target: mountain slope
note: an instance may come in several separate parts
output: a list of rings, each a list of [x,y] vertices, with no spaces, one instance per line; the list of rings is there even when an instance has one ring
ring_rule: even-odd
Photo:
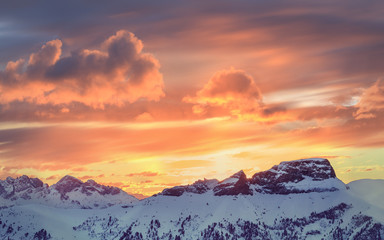
[[[323,239],[382,239],[384,235],[384,210],[357,197],[337,179],[328,161],[317,159],[308,159],[290,162],[284,162],[261,174],[256,174],[250,179],[241,171],[222,181],[204,179],[187,186],[180,186],[168,189],[152,197],[127,205],[116,205],[103,209],[63,209],[34,204],[9,207],[0,210],[0,238],[23,239],[46,239],[50,236],[54,239]],[[252,181],[255,176],[262,179],[270,184]],[[269,186],[280,186],[273,189]]]
[[[350,191],[354,196],[364,200],[365,201],[373,205],[381,208],[384,209],[384,180],[378,179],[360,179],[362,180],[357,180],[350,183],[346,185],[350,188]]]

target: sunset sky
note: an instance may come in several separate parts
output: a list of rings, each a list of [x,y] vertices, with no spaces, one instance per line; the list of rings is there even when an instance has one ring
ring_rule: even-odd
[[[208,1],[28,1],[2,1],[0,8],[0,179],[24,175],[35,176],[51,185],[67,174],[84,180],[93,179],[102,184],[117,186],[132,194],[152,195],[167,187],[191,183],[204,177],[222,179],[242,169],[250,176],[256,172],[268,169],[279,162],[309,157],[324,157],[330,160],[339,178],[346,183],[360,178],[384,178],[384,1],[228,1],[224,0]]]

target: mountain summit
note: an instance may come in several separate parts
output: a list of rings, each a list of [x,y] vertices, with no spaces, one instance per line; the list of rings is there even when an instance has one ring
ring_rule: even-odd
[[[244,172],[242,170],[227,178],[220,182],[219,183],[213,190],[215,196],[228,195],[237,195],[239,194],[252,195],[252,191],[249,187],[249,182]]]
[[[296,193],[313,192],[336,191],[345,188],[345,185],[337,178],[334,170],[330,163],[327,159],[317,158],[313,158],[309,159],[304,159],[286,162],[282,162],[278,165],[273,166],[272,168],[266,171],[254,174],[249,182],[254,186],[254,191],[264,193],[285,194]]]

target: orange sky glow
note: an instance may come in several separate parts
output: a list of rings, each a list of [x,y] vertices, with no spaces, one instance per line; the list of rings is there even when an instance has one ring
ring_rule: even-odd
[[[201,1],[188,2],[181,1],[172,7],[143,5],[139,3],[115,3],[105,9],[96,1],[91,9],[81,3],[71,19],[58,11],[63,9],[53,3],[42,6],[9,6],[0,12],[0,94],[0,179],[24,174],[38,177],[49,184],[55,183],[65,175],[71,175],[83,180],[93,179],[102,184],[117,186],[130,193],[139,196],[150,196],[168,187],[191,183],[202,178],[222,179],[243,168],[248,177],[256,172],[266,170],[282,161],[311,157],[324,157],[329,159],[340,179],[347,183],[360,178],[384,178],[384,57],[383,2],[377,2],[361,6],[355,1],[338,5],[328,1],[312,3],[299,1],[277,5],[260,1],[236,3],[224,1],[218,6]],[[56,14],[46,14],[41,8]],[[90,10],[84,16],[81,9]],[[1,13],[10,9],[13,14]]]

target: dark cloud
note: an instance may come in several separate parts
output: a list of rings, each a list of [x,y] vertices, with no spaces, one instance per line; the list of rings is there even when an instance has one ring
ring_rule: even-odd
[[[13,101],[24,101],[39,104],[66,104],[74,102],[79,102],[95,108],[104,108],[105,104],[122,106],[127,102],[134,102],[140,98],[146,98],[150,100],[157,100],[164,95],[162,75],[159,71],[160,64],[152,55],[142,52],[143,44],[133,33],[121,30],[106,40],[100,49],[93,50],[85,49],[73,53],[69,56],[60,58],[62,44],[61,40],[53,40],[46,43],[38,52],[31,54],[27,63],[22,58],[16,62],[9,62],[4,71],[0,71],[0,102],[9,103]]]
[[[14,57],[2,59],[2,63],[18,59],[48,40],[59,38],[64,42],[63,54],[67,56],[74,49],[79,49],[96,47],[98,43],[119,29],[129,29],[145,41],[146,46],[160,59],[173,58],[163,64],[164,69],[175,74],[169,76],[167,81],[184,86],[193,85],[194,77],[185,72],[200,73],[209,66],[218,65],[222,68],[235,64],[254,76],[263,75],[259,83],[264,94],[277,88],[284,89],[302,86],[319,86],[343,83],[349,85],[358,83],[367,88],[365,79],[382,73],[382,48],[384,33],[382,26],[382,16],[383,2],[375,1],[366,4],[356,0],[346,3],[336,3],[332,1],[311,2],[303,1],[284,2],[246,1],[236,4],[230,1],[211,2],[201,1],[164,1],[160,3],[153,1],[149,4],[138,1],[115,1],[106,5],[101,1],[71,1],[55,2],[38,1],[33,4],[23,1],[16,3],[4,3],[0,12],[0,18],[4,25],[4,34],[0,34],[0,57],[10,56],[9,52],[14,52]],[[286,64],[266,67],[262,62],[281,62],[282,52],[287,54]],[[62,60],[61,71],[71,67],[65,67],[75,62]],[[262,50],[273,50],[277,53],[266,58]],[[191,53],[204,56],[196,61]],[[17,42],[22,38],[29,39],[21,44]],[[26,50],[17,53],[22,47]],[[182,57],[174,55],[181,52]]]

